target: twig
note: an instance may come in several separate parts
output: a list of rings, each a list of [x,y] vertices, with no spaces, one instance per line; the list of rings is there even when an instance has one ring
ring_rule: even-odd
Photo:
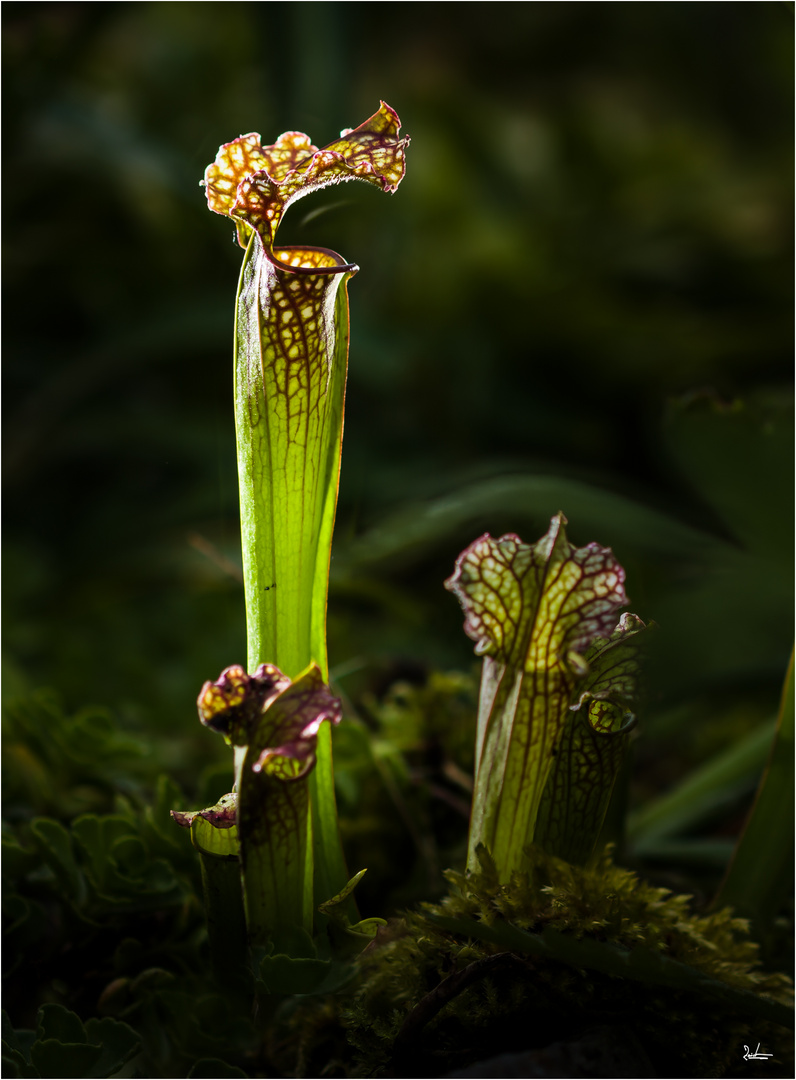
[[[523,960],[509,952],[501,952],[470,963],[464,969],[454,972],[443,980],[418,1002],[403,1022],[393,1045],[394,1060],[408,1056],[410,1042],[417,1037],[424,1027],[454,998],[470,985],[488,976],[498,970],[509,967],[528,967]]]

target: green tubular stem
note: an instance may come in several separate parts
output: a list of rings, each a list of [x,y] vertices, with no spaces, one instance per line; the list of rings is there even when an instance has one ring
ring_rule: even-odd
[[[292,679],[313,660],[328,677],[325,626],[330,552],[338,489],[348,348],[348,307],[346,283],[351,273],[289,274],[276,268],[265,256],[254,236],[244,258],[237,299],[235,383],[236,418],[249,670],[264,662],[273,663]],[[305,248],[307,255],[315,253],[334,267],[333,254]]]

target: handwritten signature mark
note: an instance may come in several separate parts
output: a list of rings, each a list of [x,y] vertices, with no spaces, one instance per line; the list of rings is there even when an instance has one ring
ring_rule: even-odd
[[[744,1060],[764,1060],[773,1056],[772,1054],[760,1053],[760,1043],[758,1043],[755,1051],[751,1052],[748,1046],[744,1044]]]

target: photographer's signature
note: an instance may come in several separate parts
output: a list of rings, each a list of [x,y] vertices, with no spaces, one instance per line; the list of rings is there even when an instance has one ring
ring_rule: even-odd
[[[755,1051],[751,1052],[748,1046],[744,1044],[744,1060],[764,1060],[774,1055],[760,1052],[760,1044],[758,1043]]]

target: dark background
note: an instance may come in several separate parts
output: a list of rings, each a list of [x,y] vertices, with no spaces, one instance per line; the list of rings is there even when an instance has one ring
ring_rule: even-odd
[[[191,794],[206,764],[226,760],[224,748],[196,723],[194,699],[202,682],[245,656],[231,389],[234,297],[241,256],[230,224],[207,212],[199,182],[218,145],[252,129],[269,142],[286,129],[304,130],[321,146],[389,101],[412,137],[406,179],[393,198],[354,183],[319,194],[289,211],[278,240],[328,245],[362,267],[350,287],[352,336],[343,463],[330,604],[330,662],[348,696],[380,691],[394,675],[473,664],[455,600],[441,589],[459,551],[482,531],[513,531],[534,542],[558,509],[568,514],[573,541],[611,544],[626,567],[634,612],[659,623],[641,757],[649,790],[665,790],[689,764],[702,762],[774,715],[792,639],[792,5],[783,3],[470,3],[466,4],[228,3],[5,3],[3,9],[5,451],[4,584],[5,695],[15,700],[51,687],[69,712],[90,704],[109,708],[115,725],[147,739],[151,772],[167,771]]]

